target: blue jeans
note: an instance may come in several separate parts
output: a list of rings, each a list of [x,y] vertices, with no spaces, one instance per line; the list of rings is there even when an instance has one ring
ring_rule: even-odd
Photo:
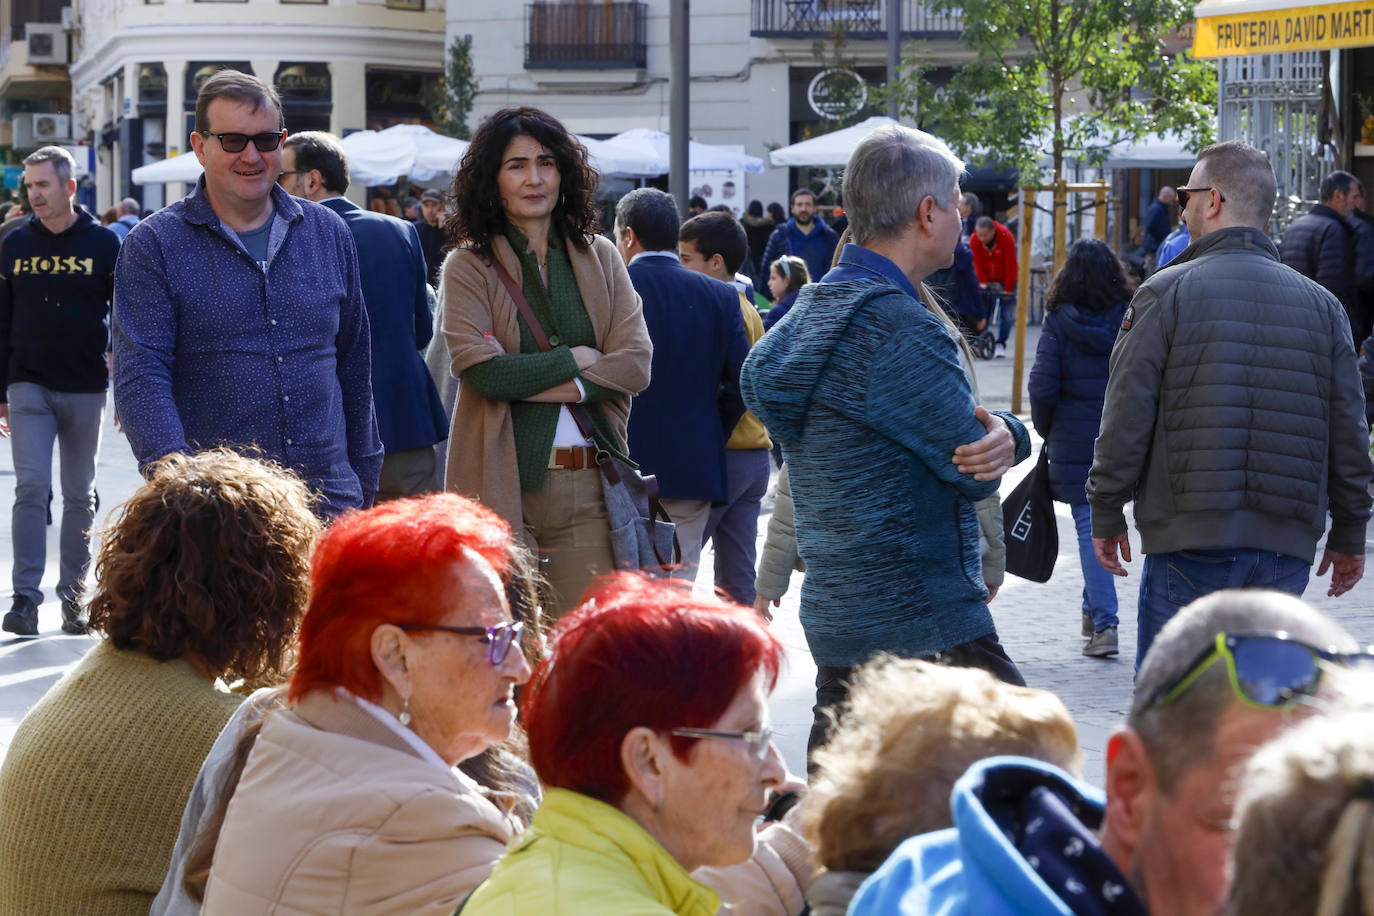
[[[997,344],[1007,344],[1011,331],[1015,324],[1017,312],[1017,299],[1015,294],[1007,293],[995,294],[993,298],[1000,302],[1000,319],[997,340]]]
[[[60,532],[60,561],[57,593],[60,599],[80,599],[90,558],[89,539],[95,511],[95,475],[106,393],[60,393],[34,383],[16,382],[7,388],[10,411],[11,445],[15,475],[15,497],[12,511],[13,591],[41,605],[43,598],[40,586],[46,563],[46,514],[52,479],[52,462],[54,443],[60,451],[60,488],[63,508]]]
[[[1146,556],[1140,589],[1138,612],[1138,645],[1136,669],[1140,667],[1154,639],[1166,623],[1183,607],[1199,598],[1222,589],[1265,588],[1279,590],[1300,598],[1309,580],[1311,566],[1308,561],[1279,553],[1246,549],[1178,551]]]
[[[1118,626],[1118,603],[1115,588],[1115,577],[1100,565],[1095,556],[1091,536],[1091,516],[1090,505],[1084,504],[1070,506],[1076,530],[1083,579],[1082,612],[1091,616],[1096,631]]]

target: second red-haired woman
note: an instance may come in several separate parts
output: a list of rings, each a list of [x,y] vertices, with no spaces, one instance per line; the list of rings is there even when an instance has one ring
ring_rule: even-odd
[[[749,898],[748,875],[731,874],[727,868],[759,857],[757,822],[787,777],[768,724],[767,698],[774,686],[783,654],[779,642],[752,612],[692,598],[689,585],[622,576],[608,582],[560,623],[546,658],[531,683],[523,709],[529,735],[531,761],[547,791],[529,829],[467,902],[463,916],[516,913],[608,916],[670,913],[712,916],[725,896],[752,913],[799,911],[760,897]],[[805,853],[797,841],[797,871],[771,883],[775,887],[805,883]],[[790,857],[777,846],[773,860]],[[721,893],[699,879],[708,877]]]
[[[343,517],[323,536],[312,563],[312,593],[301,631],[298,667],[290,683],[288,708],[271,713],[257,738],[224,816],[205,893],[204,913],[449,914],[483,877],[522,824],[505,801],[453,768],[509,737],[516,717],[512,691],[531,674],[501,581],[510,557],[509,529],[492,511],[449,493],[419,499],[402,500]]]

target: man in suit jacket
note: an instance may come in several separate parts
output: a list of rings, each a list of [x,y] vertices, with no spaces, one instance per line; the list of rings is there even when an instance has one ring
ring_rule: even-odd
[[[290,194],[322,204],[340,215],[353,235],[358,254],[363,296],[371,328],[372,382],[377,425],[385,453],[376,500],[395,499],[436,489],[434,444],[447,438],[447,418],[421,356],[433,333],[426,289],[426,262],[415,228],[403,220],[360,208],[342,196],[350,183],[346,155],[332,134],[311,131],[290,135],[285,139],[279,183]]]
[[[645,188],[630,192],[617,204],[614,229],[617,247],[627,264],[632,284],[642,300],[644,319],[654,346],[650,385],[634,398],[628,425],[629,454],[645,473],[656,475],[665,507],[677,526],[684,576],[694,577],[704,530],[712,505],[728,502],[725,442],[745,411],[739,388],[739,372],[749,348],[735,287],[682,267],[676,252],[680,221],[674,198],[660,190]]]

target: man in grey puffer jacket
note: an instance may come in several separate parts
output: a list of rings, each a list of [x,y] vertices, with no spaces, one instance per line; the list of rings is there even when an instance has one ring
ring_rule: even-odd
[[[1331,525],[1318,575],[1331,571],[1330,597],[1347,592],[1363,576],[1371,468],[1363,393],[1345,311],[1332,294],[1280,262],[1277,248],[1263,233],[1276,195],[1275,175],[1263,152],[1233,140],[1203,149],[1179,198],[1195,240],[1176,259],[1141,286],[1127,311],[1113,352],[1103,420],[1086,489],[1091,508],[1094,547],[1101,565],[1120,577],[1131,558],[1123,505],[1133,498],[1145,563],[1139,597],[1137,668],[1158,631],[1182,606],[1222,588],[1267,587],[1302,595],[1329,510]]]

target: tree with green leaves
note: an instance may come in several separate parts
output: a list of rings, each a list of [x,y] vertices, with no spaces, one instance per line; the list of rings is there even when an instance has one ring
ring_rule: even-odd
[[[468,123],[477,90],[477,81],[472,61],[470,36],[456,37],[449,47],[448,58],[436,111],[436,119],[447,135],[465,140],[470,139],[471,129]]]
[[[962,156],[1019,170],[1023,185],[1042,177],[1041,146],[1048,141],[1054,181],[1062,181],[1065,157],[1078,158],[1090,166],[1100,164],[1113,144],[1157,132],[1176,132],[1195,149],[1213,141],[1217,78],[1213,63],[1193,59],[1189,52],[1167,55],[1162,37],[1176,32],[1192,19],[1192,0],[930,0],[931,12],[962,16],[964,42],[976,55],[976,60],[958,70],[948,83],[940,87],[929,82],[918,56],[908,56],[897,81],[883,91],[896,92],[901,112],[937,133]]]

